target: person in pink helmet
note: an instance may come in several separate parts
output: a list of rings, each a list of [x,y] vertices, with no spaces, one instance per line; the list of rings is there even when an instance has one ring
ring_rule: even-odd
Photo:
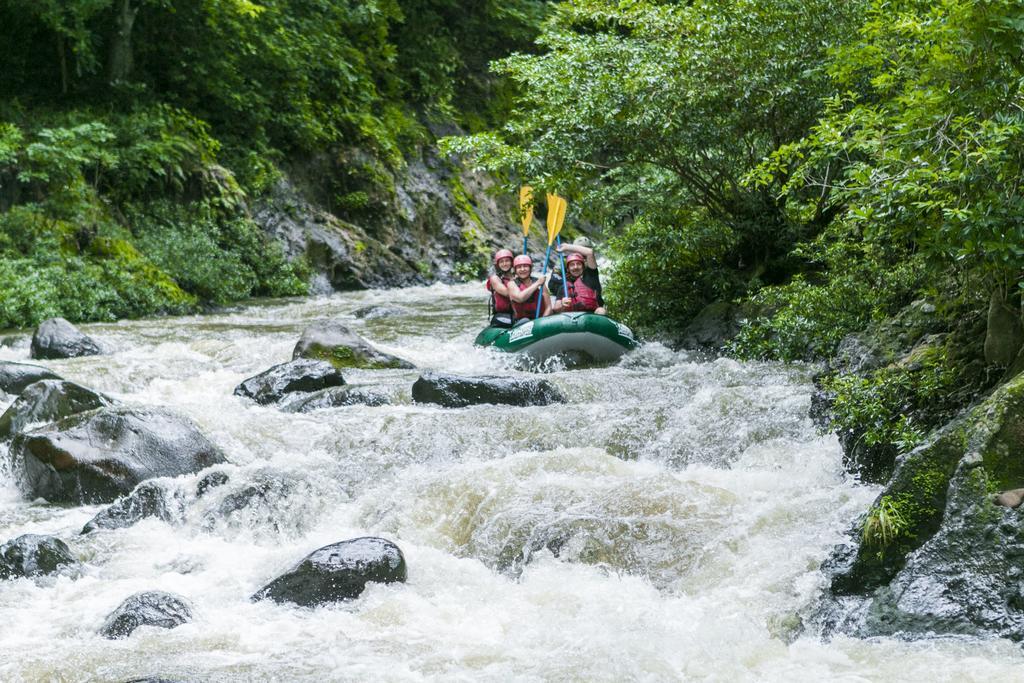
[[[501,249],[494,254],[494,271],[487,279],[485,286],[491,294],[489,302],[490,325],[497,327],[511,327],[513,323],[513,309],[508,290],[509,284],[515,276],[513,272],[513,254],[511,250]]]
[[[532,259],[526,254],[514,257],[513,266],[515,273],[515,278],[508,287],[509,297],[511,299],[515,321],[537,318],[537,305],[538,297],[541,301],[540,317],[548,316],[551,312],[550,298],[544,293],[543,288],[547,278],[533,278],[532,271]]]
[[[554,312],[590,312],[602,315],[606,315],[596,260],[593,249],[584,243],[562,244],[557,250],[565,255],[566,285],[562,284],[562,279],[557,275],[551,278],[548,286],[551,293],[556,299],[553,308]]]

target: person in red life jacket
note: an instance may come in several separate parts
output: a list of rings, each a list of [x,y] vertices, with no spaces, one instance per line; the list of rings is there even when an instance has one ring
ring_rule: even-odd
[[[516,276],[508,287],[508,294],[512,304],[514,320],[533,319],[537,317],[537,302],[539,297],[541,301],[540,318],[551,314],[551,304],[549,298],[543,290],[547,277],[537,279],[532,277],[532,259],[526,254],[514,257],[513,266]]]
[[[491,292],[489,303],[490,325],[497,327],[511,327],[513,323],[513,312],[512,303],[508,295],[508,285],[514,277],[513,268],[513,252],[507,249],[501,249],[494,254],[494,273],[489,276],[485,284],[487,290]]]
[[[606,315],[597,265],[593,249],[582,242],[586,238],[581,238],[572,244],[564,244],[557,248],[559,252],[566,254],[565,261],[567,286],[563,286],[562,278],[556,275],[549,280],[549,290],[556,298],[554,305],[554,312],[590,312],[602,315]]]

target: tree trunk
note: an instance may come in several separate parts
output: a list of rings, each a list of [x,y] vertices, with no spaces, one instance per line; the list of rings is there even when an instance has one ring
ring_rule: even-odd
[[[108,73],[110,82],[115,83],[128,80],[133,66],[133,58],[131,46],[131,31],[139,8],[131,8],[131,0],[120,0],[117,11],[116,22],[109,54]]]
[[[61,79],[61,94],[66,95],[68,91],[68,73],[66,56],[66,52],[64,44],[64,40],[62,36],[58,36],[57,41],[57,49],[60,67]]]
[[[987,319],[987,330],[984,345],[984,355],[987,363],[1007,367],[1014,361],[1024,344],[1024,330],[1022,326],[1019,310],[1008,304],[1005,290],[1001,287],[997,287],[992,291]]]

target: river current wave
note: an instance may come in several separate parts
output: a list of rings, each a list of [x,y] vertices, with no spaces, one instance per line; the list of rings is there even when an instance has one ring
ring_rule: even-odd
[[[844,472],[837,440],[819,434],[807,416],[814,367],[705,359],[649,343],[612,367],[578,370],[547,366],[545,376],[569,398],[567,404],[539,407],[478,406],[455,410],[412,403],[410,387],[423,368],[465,374],[521,374],[509,357],[471,346],[486,315],[479,285],[428,287],[340,294],[325,298],[260,302],[212,315],[82,326],[111,349],[109,355],[44,363],[62,376],[131,404],[166,406],[191,417],[228,455],[228,483],[198,498],[196,474],[169,482],[181,502],[179,515],[167,521],[147,519],[130,528],[77,535],[102,506],[63,507],[21,498],[6,463],[0,470],[0,543],[28,532],[64,538],[84,566],[81,576],[0,581],[0,681],[122,681],[148,676],[187,681],[727,681],[1019,680],[1024,677],[1024,658],[1018,646],[1001,640],[824,638],[802,626],[823,586],[818,566],[877,493]],[[390,406],[352,406],[293,415],[231,395],[238,382],[287,359],[306,324],[323,317],[337,317],[383,350],[413,362],[420,370],[348,371],[346,381],[380,386],[393,398]],[[312,609],[248,600],[254,592],[319,546],[367,534],[383,536],[399,544],[408,562],[408,583],[371,586],[353,602]],[[105,640],[96,631],[121,600],[143,589],[178,592],[196,607],[193,621],[170,631],[145,627],[123,641]],[[28,360],[26,337],[0,348],[1,360]],[[224,501],[244,490],[259,490],[246,506],[224,513]],[[391,307],[393,315],[356,319],[354,311],[370,304]]]

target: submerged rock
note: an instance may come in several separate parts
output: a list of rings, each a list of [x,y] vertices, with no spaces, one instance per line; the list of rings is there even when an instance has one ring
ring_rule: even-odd
[[[293,352],[293,358],[311,358],[327,361],[337,368],[361,368],[372,369],[395,368],[414,368],[411,363],[378,350],[339,322],[331,320],[324,320],[313,324],[304,331]]]
[[[325,546],[313,552],[287,573],[277,578],[254,595],[253,600],[271,599],[277,602],[290,602],[304,606],[311,606],[359,597],[368,582],[384,583],[405,582],[407,577],[406,562],[400,549],[393,543],[385,539],[373,537],[362,537]]]
[[[115,401],[103,395],[77,384],[59,379],[47,379],[29,385],[0,418],[0,440],[9,439],[21,432],[31,424],[52,422],[65,417],[101,407],[113,405]]]
[[[53,379],[62,379],[56,374],[44,367],[36,365],[13,362],[0,362],[0,392],[17,395],[21,393],[25,388],[34,383],[42,380]]]
[[[258,404],[265,405],[279,401],[288,394],[299,392],[311,392],[331,387],[337,387],[345,384],[342,373],[326,361],[304,358],[294,360],[274,366],[263,373],[247,379],[235,388],[234,394],[252,399]]]
[[[36,359],[53,359],[70,358],[101,354],[101,347],[95,340],[81,332],[68,321],[62,318],[52,318],[41,323],[32,338],[30,356]]]
[[[150,591],[133,594],[108,616],[99,632],[103,636],[109,639],[128,638],[139,626],[153,626],[166,629],[171,629],[191,621],[193,617],[191,606],[183,597],[170,593],[159,591]]]
[[[355,310],[352,315],[359,319],[374,319],[386,317],[391,317],[403,315],[409,313],[408,309],[394,306],[368,305]]]
[[[26,534],[0,545],[0,579],[41,576],[58,572],[63,568],[75,568],[80,563],[73,557],[69,548],[62,540],[50,536]]]
[[[229,480],[229,476],[225,473],[221,471],[213,471],[206,475],[197,483],[196,492],[196,497],[201,497],[211,490],[226,484]]]
[[[392,402],[390,396],[386,391],[369,386],[348,385],[343,387],[333,387],[306,395],[287,402],[281,406],[283,411],[295,413],[306,413],[322,409],[354,405],[360,405],[375,406],[388,405]]]
[[[40,429],[18,435],[11,444],[11,456],[21,471],[20,483],[23,493],[31,498],[42,497],[52,502],[89,503],[111,502],[131,492],[140,482],[157,477],[172,477],[195,472],[226,461],[221,451],[201,433],[197,425],[187,418],[163,409],[151,408],[107,407],[69,417]]]
[[[438,373],[424,373],[412,386],[412,397],[415,402],[439,404],[446,407],[457,408],[480,404],[502,404],[520,406],[539,406],[565,402],[565,397],[554,385],[544,379],[495,376],[477,376],[469,377]]]
[[[180,519],[184,512],[184,502],[176,492],[168,489],[165,484],[159,481],[145,481],[137,486],[131,493],[115,502],[95,516],[82,529],[81,534],[87,534],[100,529],[114,529],[130,527],[147,517],[156,517],[166,522],[172,522]]]

